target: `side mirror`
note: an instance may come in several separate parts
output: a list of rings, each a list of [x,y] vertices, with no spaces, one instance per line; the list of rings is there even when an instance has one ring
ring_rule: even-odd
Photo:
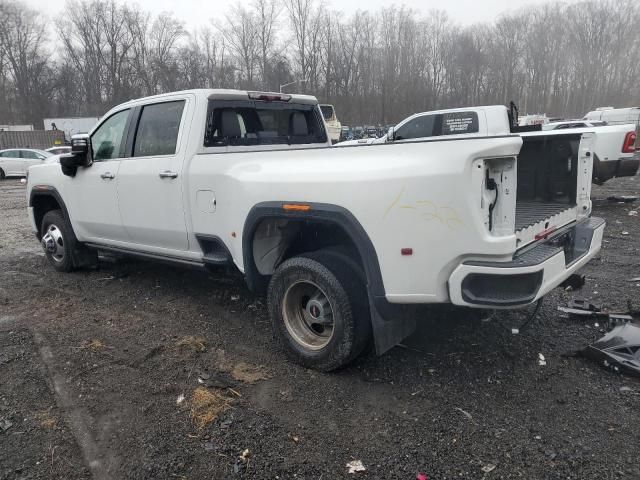
[[[67,154],[61,155],[60,160],[61,167],[64,174],[70,176],[75,176],[78,167],[89,167],[92,163],[92,152],[89,134],[77,134],[72,137],[71,142],[71,153]]]
[[[390,127],[388,131],[386,136],[386,140],[389,142],[393,142],[395,138],[395,131],[394,127]]]

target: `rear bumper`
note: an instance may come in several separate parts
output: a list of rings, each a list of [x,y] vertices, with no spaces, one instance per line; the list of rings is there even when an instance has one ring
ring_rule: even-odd
[[[474,261],[464,262],[455,269],[449,279],[449,296],[454,305],[489,308],[502,308],[522,306],[535,302],[564,281],[588,262],[600,251],[605,223],[603,219],[591,217],[568,228],[563,229],[547,239],[518,254],[510,262]]]
[[[640,166],[640,155],[637,151],[634,157],[603,161],[598,159],[594,160],[593,178],[596,183],[602,183],[612,178],[618,177],[635,176]]]

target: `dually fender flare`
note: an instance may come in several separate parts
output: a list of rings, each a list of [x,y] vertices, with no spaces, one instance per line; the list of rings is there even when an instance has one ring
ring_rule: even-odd
[[[415,317],[412,307],[390,304],[387,300],[377,253],[369,236],[355,216],[346,208],[332,204],[291,201],[271,201],[259,203],[252,207],[245,220],[243,231],[242,246],[245,279],[250,290],[255,291],[265,290],[267,277],[259,273],[253,258],[252,240],[260,222],[267,218],[276,218],[298,220],[314,220],[339,226],[351,239],[357,248],[364,266],[372,325],[377,354],[381,354],[394,346],[412,333],[415,328]],[[309,210],[286,210],[282,207],[287,204],[308,205]]]

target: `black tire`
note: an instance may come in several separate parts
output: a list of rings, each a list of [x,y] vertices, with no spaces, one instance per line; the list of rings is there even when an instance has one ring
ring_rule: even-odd
[[[4,180],[6,177],[5,173],[0,167],[0,180]]]
[[[318,251],[288,259],[279,266],[270,281],[267,297],[269,311],[275,335],[288,357],[303,366],[327,372],[345,366],[361,354],[372,338],[366,287],[356,271],[337,256],[328,251]],[[293,314],[285,314],[296,308],[296,301],[292,305],[289,299],[293,288],[302,288],[307,284],[317,288],[328,301],[332,315],[332,332],[329,339],[322,339],[317,345],[309,346],[315,339],[305,343],[304,335],[295,336],[296,328],[291,327]],[[310,300],[303,299],[297,309],[307,311]],[[322,335],[306,326],[310,338],[313,334]]]
[[[41,226],[41,237],[46,256],[50,263],[57,271],[64,272],[70,272],[75,268],[74,261],[74,256],[77,245],[77,240],[71,226],[63,214],[61,210],[51,210],[44,215]],[[51,237],[53,244],[49,242],[48,233]],[[45,247],[46,243],[50,247]]]

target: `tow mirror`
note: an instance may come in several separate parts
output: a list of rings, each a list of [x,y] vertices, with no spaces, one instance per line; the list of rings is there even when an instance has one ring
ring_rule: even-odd
[[[89,167],[92,163],[92,153],[89,134],[77,134],[72,137],[71,142],[71,153],[67,154],[61,155],[60,160],[61,167],[64,174],[70,176],[75,176],[78,167]]]
[[[395,131],[394,127],[390,127],[387,133],[386,140],[389,142],[393,142],[395,138]]]

